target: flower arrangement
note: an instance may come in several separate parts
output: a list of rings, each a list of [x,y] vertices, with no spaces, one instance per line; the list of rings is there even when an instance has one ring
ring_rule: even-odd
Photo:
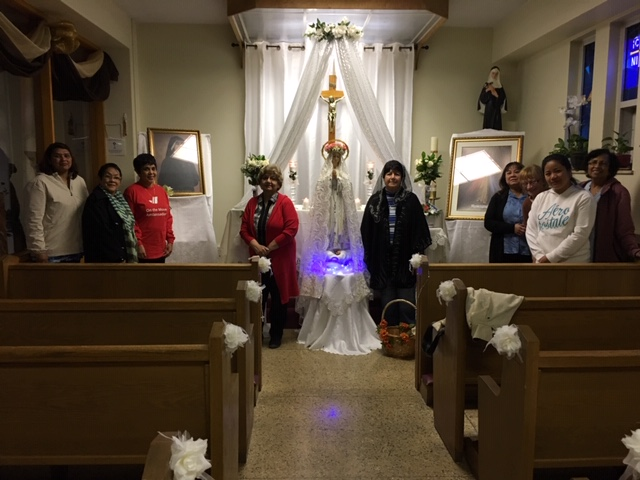
[[[323,147],[323,151],[328,155],[330,155],[337,152],[340,156],[344,156],[344,154],[349,152],[349,148],[348,148],[347,144],[339,140],[332,140],[334,141],[329,141],[325,143]]]
[[[386,350],[391,350],[394,346],[399,345],[403,346],[405,345],[409,345],[412,340],[415,339],[415,326],[403,322],[397,327],[389,327],[388,322],[383,319],[377,327],[377,331],[383,345]],[[389,328],[397,328],[397,334],[390,334]]]
[[[436,292],[436,295],[441,305],[444,300],[445,304],[453,300],[453,298],[457,293],[455,285],[452,280],[446,280],[448,281],[441,282]]]
[[[244,347],[245,343],[249,340],[249,337],[245,330],[239,326],[231,323],[229,323],[223,320],[223,323],[225,328],[224,332],[224,336],[225,348],[226,352],[231,354],[235,352],[239,347]]]
[[[427,215],[439,215],[441,211],[436,205],[429,201],[427,201],[424,205],[424,213]]]
[[[367,168],[366,174],[366,178],[369,182],[373,181],[374,175],[374,170],[373,166],[371,166]]]
[[[331,23],[327,24],[317,19],[316,23],[310,24],[307,28],[304,35],[306,37],[313,38],[319,41],[331,41],[337,39],[344,38],[357,40],[363,36],[363,29],[354,25],[345,17],[337,24]]]
[[[250,302],[257,303],[260,301],[262,295],[262,291],[265,287],[259,284],[253,280],[249,280],[247,284],[245,293],[246,297]]]
[[[241,171],[248,180],[250,185],[257,186],[259,183],[259,174],[261,169],[265,166],[269,164],[269,160],[263,155],[248,154],[250,155],[247,158],[241,168]]]
[[[580,97],[575,95],[571,95],[567,97],[566,106],[560,107],[559,112],[565,116],[565,122],[563,127],[566,131],[566,138],[558,138],[558,142],[554,145],[554,149],[549,153],[557,153],[569,156],[576,153],[585,153],[587,150],[588,140],[580,135],[580,120],[579,122],[580,108],[585,105],[590,101],[584,96]]]
[[[205,471],[211,467],[211,464],[205,457],[208,441],[202,439],[194,440],[186,431],[176,436],[171,437],[172,441],[171,452],[170,467],[174,473],[174,480],[190,480],[199,479],[214,480]]]
[[[500,355],[506,355],[508,359],[514,358],[512,356],[518,355],[522,345],[518,332],[518,327],[515,325],[505,325],[496,329],[492,338],[487,344],[487,347],[492,344]]]
[[[424,182],[426,185],[441,177],[440,168],[443,162],[442,156],[433,152],[428,155],[423,151],[420,158],[416,160],[416,175],[414,179],[415,182]]]
[[[625,447],[629,450],[627,456],[622,462],[628,466],[620,480],[624,479],[635,480],[640,478],[640,429],[637,429],[631,432],[631,435],[625,435],[622,440]]]
[[[162,187],[165,191],[169,197],[172,197],[174,195],[174,191],[173,188],[168,185],[163,185]]]
[[[289,178],[292,182],[296,182],[297,180],[298,171],[297,170],[295,166],[291,165],[289,167],[289,172],[288,176]]]

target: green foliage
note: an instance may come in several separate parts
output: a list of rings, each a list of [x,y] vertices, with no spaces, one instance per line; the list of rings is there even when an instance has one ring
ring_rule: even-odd
[[[435,152],[428,155],[423,151],[421,155],[421,158],[416,160],[416,175],[414,179],[415,182],[423,182],[427,184],[441,177],[439,169],[443,161],[441,154],[436,156]]]
[[[587,153],[588,141],[589,140],[576,133],[572,134],[565,140],[561,138],[558,138],[558,142],[554,145],[554,149],[548,153],[552,154],[560,154],[568,156],[578,153]]]
[[[614,131],[614,137],[606,137],[602,139],[602,147],[608,149],[617,154],[624,154],[628,153],[634,149],[627,138],[628,132],[620,134],[619,132]]]

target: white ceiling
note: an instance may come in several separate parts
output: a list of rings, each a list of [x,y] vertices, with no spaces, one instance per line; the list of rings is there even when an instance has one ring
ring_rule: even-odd
[[[226,0],[112,0],[138,23],[177,23],[200,24],[228,24]],[[524,4],[527,0],[449,0],[449,18],[443,26],[466,27],[493,27],[503,18]],[[306,25],[301,25],[301,35],[303,30]]]

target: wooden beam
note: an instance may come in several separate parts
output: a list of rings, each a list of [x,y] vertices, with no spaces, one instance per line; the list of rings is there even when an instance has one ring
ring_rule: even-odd
[[[335,0],[237,0],[227,3],[227,15],[230,16],[245,12],[256,8],[287,9],[358,10],[425,10],[447,18],[448,16],[448,0]]]

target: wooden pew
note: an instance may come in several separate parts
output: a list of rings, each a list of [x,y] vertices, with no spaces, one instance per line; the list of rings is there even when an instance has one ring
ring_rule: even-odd
[[[620,439],[637,425],[640,414],[637,387],[640,383],[640,350],[574,350],[564,351],[541,349],[541,343],[530,327],[522,326],[519,331],[523,346],[520,354],[522,359],[503,360],[500,387],[491,376],[481,376],[479,380],[479,461],[478,466],[479,480],[532,480],[534,469],[542,468],[620,466],[627,452]]]
[[[239,461],[244,463],[247,457],[253,425],[254,413],[254,352],[253,348],[255,325],[251,324],[251,310],[260,307],[247,301],[245,294],[246,282],[239,282],[236,299],[124,299],[90,300],[86,299],[66,300],[0,300],[0,331],[4,332],[0,339],[0,344],[16,346],[25,345],[77,345],[126,344],[132,342],[143,345],[160,343],[197,344],[206,339],[213,323],[224,320],[238,325],[246,330],[250,338],[249,344],[238,350],[239,392],[236,401],[239,407]]]
[[[194,437],[209,438],[212,474],[216,480],[238,479],[238,377],[236,360],[225,351],[223,323],[215,322],[207,339],[201,344],[127,344],[0,346],[0,428],[3,432],[0,441],[0,465],[144,464],[149,443],[157,431],[188,430]]]
[[[486,289],[498,292],[512,293],[528,297],[578,297],[601,296],[640,296],[640,263],[560,264],[438,264],[424,265],[417,278],[417,338],[421,340],[429,325],[445,317],[445,306],[438,303],[435,293],[441,282],[459,278],[469,287]],[[415,385],[428,405],[432,405],[433,397],[433,367],[431,358],[422,353],[419,340],[416,344],[415,375]]]
[[[568,297],[564,298],[550,297],[526,297],[512,319],[511,324],[531,326],[545,349],[562,350],[607,349],[634,349],[640,344],[640,297]],[[495,378],[499,378],[502,360],[491,345],[485,350],[486,342],[472,339],[466,316],[467,288],[459,279],[453,279],[458,294],[447,306],[445,334],[441,337],[433,357],[434,377],[434,391],[433,406],[435,427],[454,460],[462,460],[464,449],[464,411],[466,402],[477,405],[477,398],[468,398],[478,391],[468,387],[477,384],[477,375],[491,375]]]
[[[38,298],[45,299],[68,298],[187,298],[234,297],[237,281],[248,280],[260,281],[260,277],[257,262],[242,264],[53,264],[21,263],[9,265],[7,273],[7,298]]]
[[[257,260],[244,264],[54,264],[20,263],[12,261],[6,265],[6,297],[14,299],[54,299],[77,298],[97,299],[144,298],[210,298],[235,297],[238,281],[254,280],[259,282],[260,276]],[[256,330],[254,346],[255,397],[262,387],[262,364],[261,360],[262,342],[261,327],[261,311],[259,307],[249,310]]]

